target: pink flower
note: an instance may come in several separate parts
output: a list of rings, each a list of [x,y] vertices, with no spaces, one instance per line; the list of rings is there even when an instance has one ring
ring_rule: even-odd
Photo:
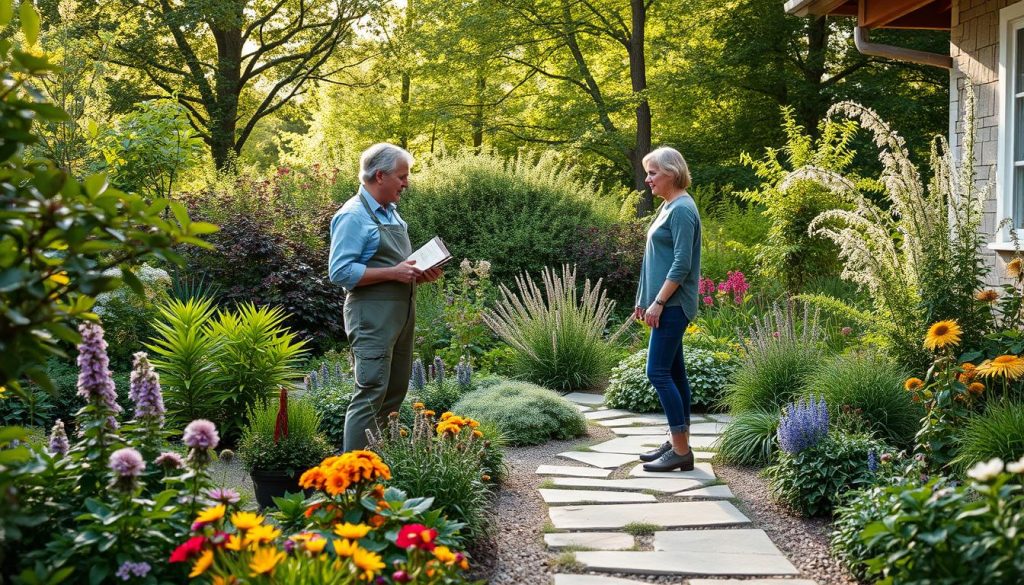
[[[193,421],[186,427],[183,437],[183,443],[187,446],[194,449],[211,449],[216,447],[219,442],[219,436],[217,432],[216,427],[213,422],[203,419],[198,419]]]
[[[704,304],[707,305],[711,305],[714,303],[714,299],[710,296],[705,296],[703,299]]]
[[[852,328],[847,326],[841,329],[841,334],[844,336],[848,336],[852,334]]]
[[[61,456],[66,455],[69,449],[69,442],[66,433],[63,421],[58,419],[53,426],[49,442],[49,450],[51,454]]]
[[[109,468],[123,478],[134,478],[139,476],[145,468],[145,464],[141,455],[138,451],[132,448],[122,448],[112,453],[109,459]]]
[[[184,462],[179,454],[172,452],[162,452],[153,462],[158,466],[170,470],[184,468]]]

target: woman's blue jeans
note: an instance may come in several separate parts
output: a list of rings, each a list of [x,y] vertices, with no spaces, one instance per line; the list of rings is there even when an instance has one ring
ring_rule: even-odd
[[[687,379],[683,355],[682,339],[689,322],[680,306],[665,307],[660,317],[659,327],[652,328],[648,351],[646,374],[657,392],[668,420],[670,432],[675,433],[684,432],[689,429],[691,405],[691,389]]]

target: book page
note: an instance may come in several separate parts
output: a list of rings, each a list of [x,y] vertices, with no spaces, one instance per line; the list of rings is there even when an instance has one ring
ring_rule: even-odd
[[[439,237],[435,237],[411,254],[406,260],[416,260],[415,266],[422,270],[426,270],[442,264],[451,258],[449,253],[443,242]]]

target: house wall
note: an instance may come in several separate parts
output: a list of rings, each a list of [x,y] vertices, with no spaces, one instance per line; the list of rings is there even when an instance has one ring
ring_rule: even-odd
[[[983,187],[995,178],[998,149],[999,106],[999,10],[1022,0],[952,0],[951,53],[954,65],[951,75],[950,139],[958,153],[963,142],[964,89],[968,78],[975,84],[976,106],[975,163],[978,187]],[[1005,281],[1005,264],[1009,258],[1008,254],[985,248],[984,255],[986,262],[992,269],[989,279],[992,285]],[[995,236],[997,207],[995,188],[985,203],[982,229],[990,241]]]

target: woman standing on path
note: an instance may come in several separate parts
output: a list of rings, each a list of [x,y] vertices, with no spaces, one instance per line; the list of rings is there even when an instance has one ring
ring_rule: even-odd
[[[701,246],[701,225],[698,210],[693,199],[687,192],[691,179],[686,161],[677,150],[662,146],[644,157],[643,164],[647,172],[646,182],[654,195],[664,200],[657,217],[648,230],[645,250],[633,317],[652,327],[647,359],[646,374],[657,392],[668,420],[671,439],[657,449],[640,456],[646,471],[693,470],[694,457],[689,445],[691,391],[686,375],[683,357],[682,336],[697,312]]]

